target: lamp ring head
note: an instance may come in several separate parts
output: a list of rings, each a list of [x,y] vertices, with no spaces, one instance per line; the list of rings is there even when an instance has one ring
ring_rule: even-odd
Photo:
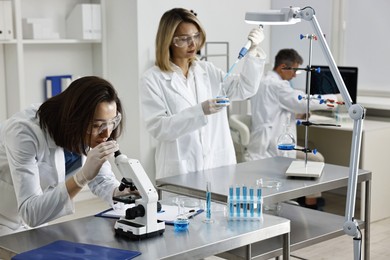
[[[294,14],[294,18],[300,18],[308,21],[312,20],[313,16],[315,15],[315,11],[312,7],[308,6],[309,7],[305,7],[299,10],[298,13],[296,13]]]

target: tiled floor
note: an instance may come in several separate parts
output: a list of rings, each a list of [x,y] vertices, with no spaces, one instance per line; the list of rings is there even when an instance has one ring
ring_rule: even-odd
[[[304,260],[308,259],[313,260],[338,260],[353,259],[353,238],[346,235],[321,243],[299,250],[291,252],[291,260],[297,259]],[[390,259],[390,218],[388,218],[371,224],[371,249],[370,251],[371,259],[380,260],[385,260]],[[96,199],[76,203],[76,213],[70,216],[63,217],[51,223],[56,223],[95,214],[109,208],[104,202]],[[327,194],[323,194],[326,202],[325,210],[334,213],[338,213],[344,216],[344,209],[342,204],[345,199],[337,195]],[[222,259],[218,257],[210,257],[206,259],[211,260]]]

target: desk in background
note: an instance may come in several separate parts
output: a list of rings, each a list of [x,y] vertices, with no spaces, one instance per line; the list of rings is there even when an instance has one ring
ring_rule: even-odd
[[[167,225],[163,235],[138,241],[133,241],[121,236],[116,236],[114,230],[115,219],[96,217],[87,217],[4,236],[0,237],[0,259],[10,259],[13,255],[37,248],[58,240],[65,240],[73,242],[97,245],[141,252],[135,259],[139,260],[162,259],[199,259],[243,246],[249,248],[252,243],[274,237],[281,236],[280,242],[284,249],[284,259],[289,259],[290,221],[286,219],[270,215],[264,215],[264,221],[228,221],[222,211],[213,213],[214,224],[203,223],[204,213],[190,220],[188,232],[175,232],[173,226]]]
[[[372,188],[371,211],[371,222],[390,217],[390,205],[387,200],[390,198],[390,189],[387,187],[390,182],[390,159],[389,155],[390,143],[390,122],[386,122],[377,120],[365,119],[363,123],[362,141],[359,168],[372,171]],[[341,127],[328,127],[310,126],[308,135],[311,149],[316,148],[325,158],[325,162],[327,163],[345,166],[349,166],[352,136],[353,121],[349,119],[340,122]],[[336,123],[333,118],[313,115],[310,121],[317,122]],[[305,127],[297,127],[297,140],[304,140]]]
[[[211,181],[211,185],[212,199],[226,203],[227,199],[229,186],[238,184],[255,185],[257,179],[262,178],[266,180],[274,179],[281,182],[281,187],[278,189],[263,189],[264,204],[268,204],[286,201],[299,197],[344,187],[348,186],[349,169],[346,167],[328,164],[325,164],[324,171],[321,177],[315,180],[309,179],[289,179],[284,175],[292,160],[291,158],[277,157],[255,161],[246,162],[235,165],[226,166],[193,173],[159,179],[156,181],[157,187],[160,191],[166,191],[191,196],[204,198],[205,194],[206,181]],[[310,210],[300,207],[295,207],[294,211],[300,211],[295,214],[290,215],[288,210],[282,211],[281,216],[291,219],[291,251],[301,248],[339,236],[344,234],[341,224],[345,222],[344,217],[314,210]],[[365,183],[365,187],[366,191],[364,199],[365,203],[364,212],[365,219],[361,225],[364,229],[364,259],[369,260],[370,222],[370,212],[371,172],[364,170],[359,170],[358,183]],[[273,256],[266,255],[265,253],[259,253],[263,260]],[[254,248],[264,247],[262,243]]]

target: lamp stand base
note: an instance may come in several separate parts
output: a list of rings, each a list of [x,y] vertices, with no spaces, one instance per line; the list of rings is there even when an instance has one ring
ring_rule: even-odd
[[[313,178],[317,178],[321,176],[322,174],[325,163],[321,162],[319,162],[307,161],[306,165],[305,166],[305,161],[297,160],[298,161],[293,161],[289,167],[286,172],[286,176],[291,177],[300,177]]]

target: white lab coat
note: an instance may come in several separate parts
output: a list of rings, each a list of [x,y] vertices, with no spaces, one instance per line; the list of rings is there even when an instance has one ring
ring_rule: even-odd
[[[19,229],[23,225],[34,227],[66,215],[74,213],[74,203],[69,197],[64,180],[72,174],[65,175],[65,161],[63,148],[57,146],[49,134],[41,129],[35,115],[38,107],[34,105],[30,108],[15,115],[0,125],[0,224],[14,230]],[[111,204],[114,189],[119,186],[119,182],[111,170],[111,166],[108,161],[103,166],[95,179],[88,184],[93,193]],[[82,155],[82,164],[84,164],[86,157]]]
[[[304,92],[293,89],[288,81],[283,79],[274,71],[269,71],[261,83],[258,92],[250,100],[251,105],[252,123],[250,140],[245,157],[246,160],[254,160],[278,156],[283,156],[283,151],[277,150],[277,140],[284,130],[284,126],[290,116],[290,131],[294,136],[296,142],[296,123],[295,114],[301,114],[306,112],[307,101],[298,99],[299,95],[305,96]],[[311,100],[310,105],[310,110],[330,109],[324,104],[320,104],[318,100]],[[321,95],[323,99],[330,99],[337,100],[336,95]],[[295,151],[288,151],[288,157],[296,157]]]
[[[148,132],[158,141],[155,154],[156,168],[156,179],[237,163],[228,123],[226,110],[205,117],[200,102],[216,97],[219,91],[219,87],[225,75],[223,71],[215,67],[212,63],[204,61],[196,61],[191,65],[195,78],[197,100],[195,100],[191,89],[182,84],[178,72],[163,72],[155,66],[145,72],[141,80],[141,98],[143,114]],[[248,55],[244,59],[241,75],[231,75],[224,82],[225,89],[230,100],[242,100],[248,98],[256,93],[263,73],[264,59]]]

